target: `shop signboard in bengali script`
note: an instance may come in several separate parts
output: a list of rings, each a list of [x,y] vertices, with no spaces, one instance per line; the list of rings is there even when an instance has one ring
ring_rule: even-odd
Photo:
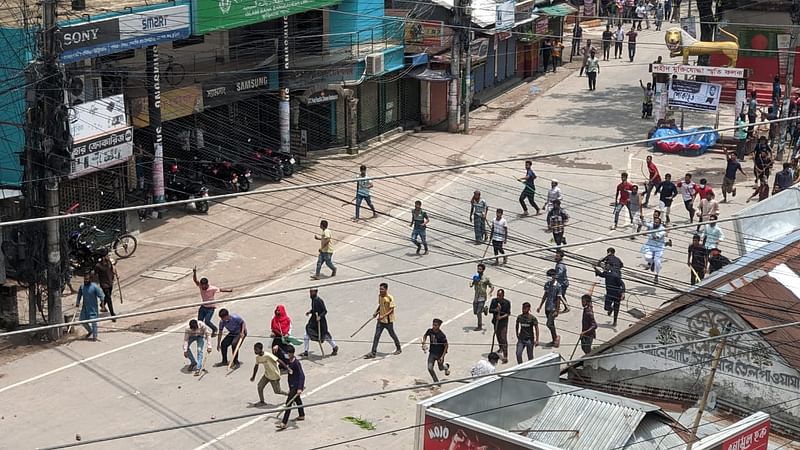
[[[724,440],[722,444],[713,450],[768,450],[769,436],[771,421],[767,419],[740,432]]]
[[[128,160],[133,155],[133,130],[131,126],[123,129],[81,142],[73,144],[71,151],[71,164],[69,177],[73,178],[119,164]]]
[[[201,35],[214,31],[235,28],[251,24],[258,23],[285,16],[289,16],[311,10],[337,4],[342,0],[193,0],[194,22],[194,34]]]
[[[706,83],[684,80],[672,80],[670,86],[668,96],[669,106],[701,111],[708,111],[712,112],[718,109],[721,90],[721,85],[712,83]]]

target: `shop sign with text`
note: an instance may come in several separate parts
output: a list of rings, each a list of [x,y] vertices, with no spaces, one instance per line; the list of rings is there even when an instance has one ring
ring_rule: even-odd
[[[131,126],[127,128],[82,142],[73,144],[71,151],[71,167],[69,177],[73,178],[119,164],[128,160],[133,155],[133,130]]]
[[[188,37],[191,30],[191,18],[188,4],[117,16],[81,24],[60,27],[58,43],[61,51],[59,59],[64,64],[154,45]]]
[[[123,128],[127,126],[124,98],[122,94],[120,94],[72,106],[69,111],[69,122],[70,134],[74,142],[85,140],[98,135],[102,135],[116,129]]]
[[[199,84],[195,84],[187,87],[161,92],[161,101],[160,105],[162,121],[172,120],[201,112],[204,106],[202,92]],[[149,125],[148,97],[142,97],[131,100],[131,104],[133,125],[138,128],[141,128]]]
[[[235,28],[251,24],[258,23],[285,16],[289,16],[311,10],[340,3],[341,0],[194,0],[194,34],[202,35],[212,31]]]
[[[204,108],[213,107],[228,104],[256,95],[267,92],[270,88],[270,74],[266,72],[260,71],[258,72],[249,72],[240,74],[222,79],[211,80],[203,83],[203,98]]]

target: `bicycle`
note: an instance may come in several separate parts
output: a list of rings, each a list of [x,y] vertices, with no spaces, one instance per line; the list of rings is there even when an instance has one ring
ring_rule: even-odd
[[[172,86],[176,86],[180,84],[184,79],[186,74],[185,67],[181,64],[174,61],[174,57],[170,55],[167,55],[167,66],[164,70],[164,77],[168,84]]]

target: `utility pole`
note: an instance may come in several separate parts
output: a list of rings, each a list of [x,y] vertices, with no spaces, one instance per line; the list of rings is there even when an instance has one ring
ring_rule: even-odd
[[[280,94],[279,101],[279,116],[280,152],[285,153],[290,153],[291,149],[291,118],[290,91],[285,82],[287,78],[290,65],[290,21],[289,16],[283,16],[283,33],[281,42],[282,58],[281,70],[279,72],[279,90]]]
[[[469,119],[472,83],[471,76],[471,43],[473,38],[471,29],[472,11],[471,0],[464,0],[467,2],[465,8],[465,19],[468,25],[465,42],[462,46],[465,50],[466,67],[464,76],[465,86],[463,97],[463,103],[462,107],[464,112],[464,133],[469,135]]]
[[[449,83],[448,100],[448,131],[452,133],[458,132],[460,119],[460,108],[459,99],[461,68],[460,58],[463,52],[462,25],[462,18],[464,10],[464,6],[470,0],[456,0],[453,11],[453,23],[454,29],[451,53],[451,74],[456,78]]]
[[[59,178],[62,174],[64,166],[62,162],[67,153],[66,147],[69,134],[66,118],[64,102],[63,75],[57,63],[56,37],[57,25],[57,0],[42,0],[42,28],[40,56],[43,79],[36,80],[37,92],[41,97],[41,113],[38,117],[45,122],[37,124],[45,130],[44,136],[39,139],[44,155],[47,179],[45,200],[47,216],[55,216],[59,215]],[[61,261],[61,235],[58,221],[49,221],[46,226],[48,314],[47,320],[49,324],[63,323],[63,316],[61,301],[62,278]],[[55,340],[61,337],[61,328],[55,328],[50,331],[51,338]]]
[[[699,404],[698,410],[694,419],[691,430],[692,436],[694,440],[688,444],[686,450],[692,450],[693,445],[697,438],[697,432],[702,415],[706,406],[711,389],[712,389],[715,376],[719,363],[722,352],[726,344],[727,336],[723,336],[716,346],[709,375],[706,381],[703,394]],[[713,337],[720,336],[720,331],[716,328],[712,328],[709,334]],[[727,335],[727,326],[723,333]]]
[[[800,26],[800,0],[793,0],[792,4],[791,17],[792,25],[790,36],[790,42],[788,50],[787,61],[786,87],[783,99],[780,117],[785,120],[788,116],[789,104],[793,87],[794,67],[796,57],[795,53],[798,42],[798,26]],[[784,160],[785,140],[786,129],[788,120],[780,122],[780,133],[777,157],[779,161]]]

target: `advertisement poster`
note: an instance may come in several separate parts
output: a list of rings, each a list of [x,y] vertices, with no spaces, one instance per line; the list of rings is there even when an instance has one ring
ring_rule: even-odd
[[[194,0],[194,33],[199,36],[214,31],[235,28],[251,24],[263,22],[280,17],[289,16],[310,10],[338,4],[342,0],[207,0]]]
[[[126,114],[123,94],[119,94],[101,99],[75,105],[70,108],[69,113],[69,123],[70,133],[74,141],[78,142],[96,136],[105,134],[112,130],[127,127]]]
[[[724,441],[721,447],[721,450],[768,450],[769,432],[771,422],[768,420],[749,428]]]
[[[476,431],[469,428],[461,427],[457,425],[431,417],[426,415],[425,419],[424,436],[423,446],[424,450],[525,450],[525,448]]]
[[[716,111],[719,105],[721,89],[721,85],[712,83],[706,83],[683,80],[672,80],[669,91],[669,106],[689,109],[701,111]]]

